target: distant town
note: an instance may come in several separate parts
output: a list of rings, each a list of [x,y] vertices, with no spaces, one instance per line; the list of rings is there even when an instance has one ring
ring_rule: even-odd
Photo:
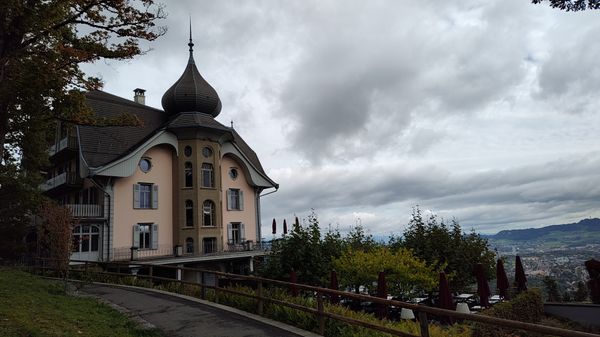
[[[584,265],[584,261],[592,259],[600,260],[600,219],[586,219],[577,223],[569,224],[548,226],[540,228],[504,231],[488,237],[491,248],[496,250],[500,256],[505,257],[508,270],[513,270],[514,261],[512,257],[518,254],[522,259],[528,279],[529,285],[533,287],[542,287],[542,279],[547,276],[556,279],[561,293],[575,291],[578,281],[586,282],[589,277]]]

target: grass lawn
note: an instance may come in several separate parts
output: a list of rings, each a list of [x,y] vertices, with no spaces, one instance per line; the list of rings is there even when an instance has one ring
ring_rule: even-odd
[[[158,331],[141,328],[117,311],[93,299],[65,295],[62,283],[45,280],[13,268],[0,267],[0,337],[25,336],[38,337],[45,336],[142,336],[157,337],[162,336]]]

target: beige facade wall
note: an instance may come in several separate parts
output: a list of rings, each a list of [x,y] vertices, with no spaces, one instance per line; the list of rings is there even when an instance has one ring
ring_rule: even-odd
[[[151,160],[152,166],[151,170],[145,174],[138,167],[133,175],[129,177],[116,179],[114,183],[114,216],[115,222],[113,226],[114,234],[113,248],[117,250],[131,247],[133,243],[133,226],[138,223],[158,223],[158,249],[154,251],[144,251],[145,255],[167,255],[172,253],[173,241],[173,191],[172,187],[173,173],[173,149],[166,145],[159,145],[148,150],[143,157]],[[158,209],[134,209],[133,192],[133,184],[148,183],[158,185]]]
[[[227,224],[233,222],[239,222],[244,224],[245,230],[245,236],[246,240],[256,241],[257,230],[256,219],[256,202],[255,189],[249,183],[241,164],[236,161],[232,156],[227,155],[222,158],[221,163],[222,196],[223,224],[224,231],[223,236],[223,245],[227,248]],[[232,188],[243,191],[244,202],[244,209],[240,211],[238,210],[227,210],[227,190]],[[229,173],[232,168],[237,170],[238,176],[235,180],[230,177]]]

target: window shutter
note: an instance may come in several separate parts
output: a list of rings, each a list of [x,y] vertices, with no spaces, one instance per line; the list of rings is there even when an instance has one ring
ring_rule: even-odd
[[[243,191],[241,190],[239,190],[239,209],[240,211],[244,210],[244,202]]]
[[[227,210],[231,210],[232,208],[231,209],[232,203],[231,194],[231,190],[229,189],[226,191],[227,195]]]
[[[138,247],[139,249],[140,244],[139,240],[140,236],[140,226],[137,224],[133,226],[133,247]]]
[[[134,184],[133,187],[133,196],[134,208],[140,208],[140,185],[138,184]]]
[[[158,207],[158,185],[152,185],[152,201],[153,205],[152,207],[153,209],[157,209]]]
[[[245,227],[243,223],[240,223],[240,240],[241,242],[245,242],[246,241],[245,232]]]
[[[233,242],[233,238],[232,225],[233,224],[229,223],[227,225],[227,229],[228,237],[227,235],[228,241],[231,245]]]
[[[158,249],[158,224],[154,223],[152,225],[151,242],[152,240],[151,247],[153,249]]]

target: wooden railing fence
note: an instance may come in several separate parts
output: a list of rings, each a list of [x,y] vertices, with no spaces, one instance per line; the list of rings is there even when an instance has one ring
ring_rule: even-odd
[[[203,269],[177,266],[157,265],[146,263],[71,261],[75,264],[69,270],[70,274],[87,272],[92,266],[100,266],[103,271],[94,273],[122,277],[130,277],[134,276],[141,279],[147,279],[153,282],[173,282],[192,285],[200,287],[200,298],[207,300],[207,289],[214,289],[214,301],[219,303],[219,292],[228,293],[251,298],[256,301],[256,312],[260,315],[264,315],[264,305],[269,302],[310,313],[315,315],[319,323],[319,334],[324,335],[326,319],[331,319],[362,327],[379,331],[397,336],[408,337],[429,337],[429,315],[447,318],[454,321],[471,321],[494,326],[498,328],[510,328],[555,336],[574,337],[599,337],[600,335],[529,323],[498,318],[477,314],[469,314],[394,300],[330,289],[252,276],[242,275]],[[420,335],[414,335],[385,326],[351,318],[325,311],[324,300],[326,296],[336,296],[353,300],[370,302],[389,307],[406,308],[415,311],[420,328]],[[267,297],[264,290],[266,285],[276,286],[290,289],[294,287],[312,295],[316,300],[316,308]],[[219,281],[223,279],[238,282],[242,279],[256,284],[255,294],[250,294],[219,286]],[[200,282],[193,282],[175,278],[162,277],[154,275],[157,269],[172,270],[176,276],[188,272],[201,273]],[[45,274],[47,270],[54,270],[49,265],[47,260],[43,260],[35,268]],[[128,272],[133,268],[145,268],[147,273],[134,275]],[[213,275],[215,282],[211,284],[206,283],[207,275]]]

